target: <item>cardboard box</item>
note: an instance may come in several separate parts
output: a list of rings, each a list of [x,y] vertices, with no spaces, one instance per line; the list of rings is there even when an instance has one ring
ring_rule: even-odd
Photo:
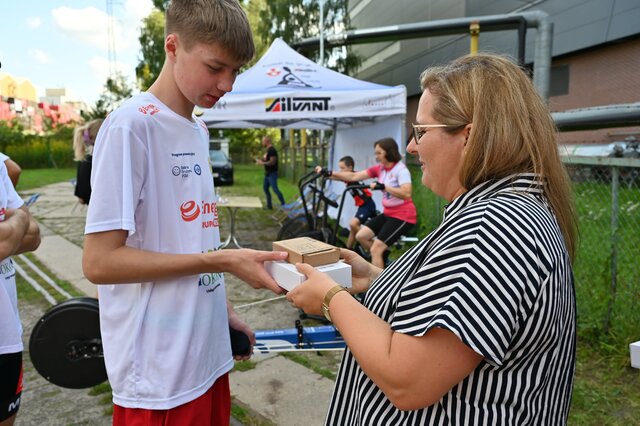
[[[273,251],[285,251],[289,253],[287,260],[290,264],[301,263],[306,263],[314,266],[318,266],[338,262],[340,255],[339,249],[329,244],[307,237],[300,237],[291,239],[278,241],[272,243]]]
[[[307,279],[305,275],[297,271],[295,265],[284,261],[266,261],[265,266],[268,273],[272,276],[279,286],[289,291]],[[348,288],[351,288],[351,265],[340,261],[334,263],[315,267],[315,269],[321,272],[326,273],[338,284]]]
[[[630,351],[631,365],[632,367],[640,369],[640,341],[636,341],[638,342],[631,343],[630,346]]]

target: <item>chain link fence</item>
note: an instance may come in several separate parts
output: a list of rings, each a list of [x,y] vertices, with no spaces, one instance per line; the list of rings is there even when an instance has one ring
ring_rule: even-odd
[[[629,342],[638,340],[640,333],[640,158],[588,157],[565,156],[563,159],[573,183],[575,200],[579,218],[580,243],[574,267],[579,329],[583,337],[597,339],[603,335],[608,335],[618,342]]]

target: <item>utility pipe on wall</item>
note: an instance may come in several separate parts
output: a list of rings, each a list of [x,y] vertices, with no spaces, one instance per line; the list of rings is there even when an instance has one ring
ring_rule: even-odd
[[[470,41],[470,54],[475,55],[478,53],[479,41],[480,26],[478,21],[474,21],[469,25]]]
[[[537,28],[538,32],[535,40],[534,61],[534,75],[533,82],[542,97],[548,100],[550,78],[551,50],[553,34],[553,25],[548,15],[541,11],[527,11],[512,14],[494,15],[448,19],[357,30],[350,30],[343,33],[326,36],[325,47],[333,47],[346,45],[379,42],[467,33],[472,22],[477,21],[484,31],[502,31],[517,28],[518,36],[518,60],[522,65],[526,61],[524,52],[527,28],[532,27]],[[306,38],[291,46],[299,50],[317,48],[321,37]]]

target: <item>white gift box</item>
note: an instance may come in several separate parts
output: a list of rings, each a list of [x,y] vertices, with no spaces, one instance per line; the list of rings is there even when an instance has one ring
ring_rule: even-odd
[[[308,278],[296,269],[295,265],[284,261],[266,261],[265,267],[268,273],[272,276],[279,286],[288,291],[290,291]],[[352,284],[351,279],[351,265],[340,261],[338,262],[314,267],[314,269],[327,274],[339,285],[350,288]]]
[[[639,368],[640,370],[640,341],[636,341],[638,342],[631,343],[630,346],[630,350],[631,366],[635,368]]]

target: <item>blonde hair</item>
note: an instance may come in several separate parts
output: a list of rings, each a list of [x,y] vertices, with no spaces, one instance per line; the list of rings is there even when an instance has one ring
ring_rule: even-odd
[[[165,37],[169,34],[174,33],[179,35],[187,52],[196,44],[209,44],[216,43],[226,50],[234,59],[244,63],[248,62],[254,57],[255,49],[251,29],[246,14],[237,0],[172,0],[166,12],[165,31]]]
[[[454,134],[468,124],[472,124],[460,173],[460,180],[464,188],[470,189],[487,180],[500,179],[516,173],[535,173],[542,177],[545,196],[555,215],[571,258],[574,258],[577,242],[577,220],[570,182],[559,155],[556,137],[556,128],[547,106],[537,92],[526,73],[510,59],[501,55],[480,54],[464,56],[445,66],[430,68],[424,71],[420,78],[422,90],[429,90],[434,97],[432,115],[438,122],[455,126],[444,130]]]
[[[82,161],[85,157],[90,146],[91,148],[95,142],[98,132],[104,120],[105,119],[95,119],[81,126],[76,127],[74,131],[73,138],[74,160],[77,161]]]

